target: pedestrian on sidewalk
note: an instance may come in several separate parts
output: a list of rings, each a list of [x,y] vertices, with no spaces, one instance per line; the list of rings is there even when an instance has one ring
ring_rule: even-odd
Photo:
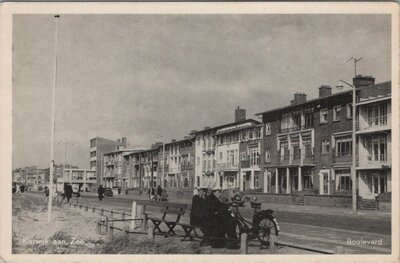
[[[97,193],[98,193],[98,197],[99,201],[103,201],[101,200],[103,199],[105,190],[102,186],[101,184],[98,188]]]
[[[48,199],[49,196],[49,189],[46,185],[45,190],[45,194]]]

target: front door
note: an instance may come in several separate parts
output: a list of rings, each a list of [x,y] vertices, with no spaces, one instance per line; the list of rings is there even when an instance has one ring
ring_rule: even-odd
[[[330,194],[330,189],[329,185],[330,179],[330,171],[328,170],[321,170],[320,173],[320,194]]]

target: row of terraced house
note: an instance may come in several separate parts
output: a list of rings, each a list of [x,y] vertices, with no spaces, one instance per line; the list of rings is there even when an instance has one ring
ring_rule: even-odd
[[[108,140],[98,137],[91,140],[91,168],[97,170],[97,183],[108,187],[133,188],[142,190],[160,185],[165,188],[184,189],[219,186],[224,189],[257,190],[261,192],[275,194],[291,194],[306,191],[321,195],[346,194],[351,195],[352,183],[356,184],[358,194],[364,198],[373,198],[381,193],[391,192],[391,82],[375,83],[374,77],[357,75],[353,80],[353,87],[356,93],[356,105],[352,103],[353,89],[333,93],[330,86],[319,86],[319,97],[308,100],[305,93],[296,93],[289,105],[255,114],[260,121],[246,118],[246,110],[238,107],[235,111],[235,121],[214,127],[207,127],[199,131],[194,130],[182,139],[171,141],[167,143],[157,142],[148,149],[127,149],[126,138],[116,141]],[[355,154],[356,181],[352,182],[351,171],[353,154]],[[352,126],[353,110],[356,106],[356,128]],[[356,143],[356,153],[352,151],[352,143]],[[352,141],[354,131],[356,140]]]

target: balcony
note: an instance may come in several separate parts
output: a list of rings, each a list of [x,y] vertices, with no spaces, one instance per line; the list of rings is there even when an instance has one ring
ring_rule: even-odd
[[[279,133],[284,134],[284,133],[288,133],[304,130],[311,129],[315,126],[312,124],[309,125],[295,126],[294,127],[282,128],[279,130]]]
[[[278,152],[278,157],[277,159],[279,160],[279,164],[289,164],[290,162],[290,158],[289,151],[287,150],[283,151],[285,152],[279,151]]]
[[[116,174],[107,172],[104,174],[104,178],[113,178],[116,176],[114,175]]]
[[[333,152],[332,157],[332,161],[335,163],[352,163],[352,155],[351,153],[343,155],[338,156],[337,157],[335,152]]]
[[[194,165],[192,164],[182,164],[181,169],[182,171],[186,170],[185,171],[189,170],[193,170],[194,169]]]
[[[375,169],[390,168],[391,166],[391,155],[389,154],[378,154],[380,155],[368,156],[359,156],[356,161],[357,165],[357,168],[366,169]]]
[[[226,163],[222,163],[218,164],[218,171],[238,171],[239,167],[238,168],[238,164]]]
[[[380,116],[367,118],[367,119],[363,121],[357,120],[356,123],[356,131],[367,132],[372,131],[376,131],[384,129],[389,129],[391,126],[391,114]]]

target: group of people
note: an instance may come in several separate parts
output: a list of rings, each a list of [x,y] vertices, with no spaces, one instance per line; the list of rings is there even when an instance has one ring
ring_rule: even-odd
[[[197,191],[193,197],[190,218],[190,224],[199,228],[203,232],[205,241],[214,248],[220,248],[225,247],[235,249],[239,246],[235,228],[235,219],[231,216],[231,212],[229,210],[230,206],[222,196],[222,190],[219,186],[212,189],[204,188],[196,189]]]
[[[164,189],[159,185],[157,188],[158,189],[155,189],[152,187],[148,189],[149,200],[161,201],[165,201],[168,200],[168,196],[166,190]]]

